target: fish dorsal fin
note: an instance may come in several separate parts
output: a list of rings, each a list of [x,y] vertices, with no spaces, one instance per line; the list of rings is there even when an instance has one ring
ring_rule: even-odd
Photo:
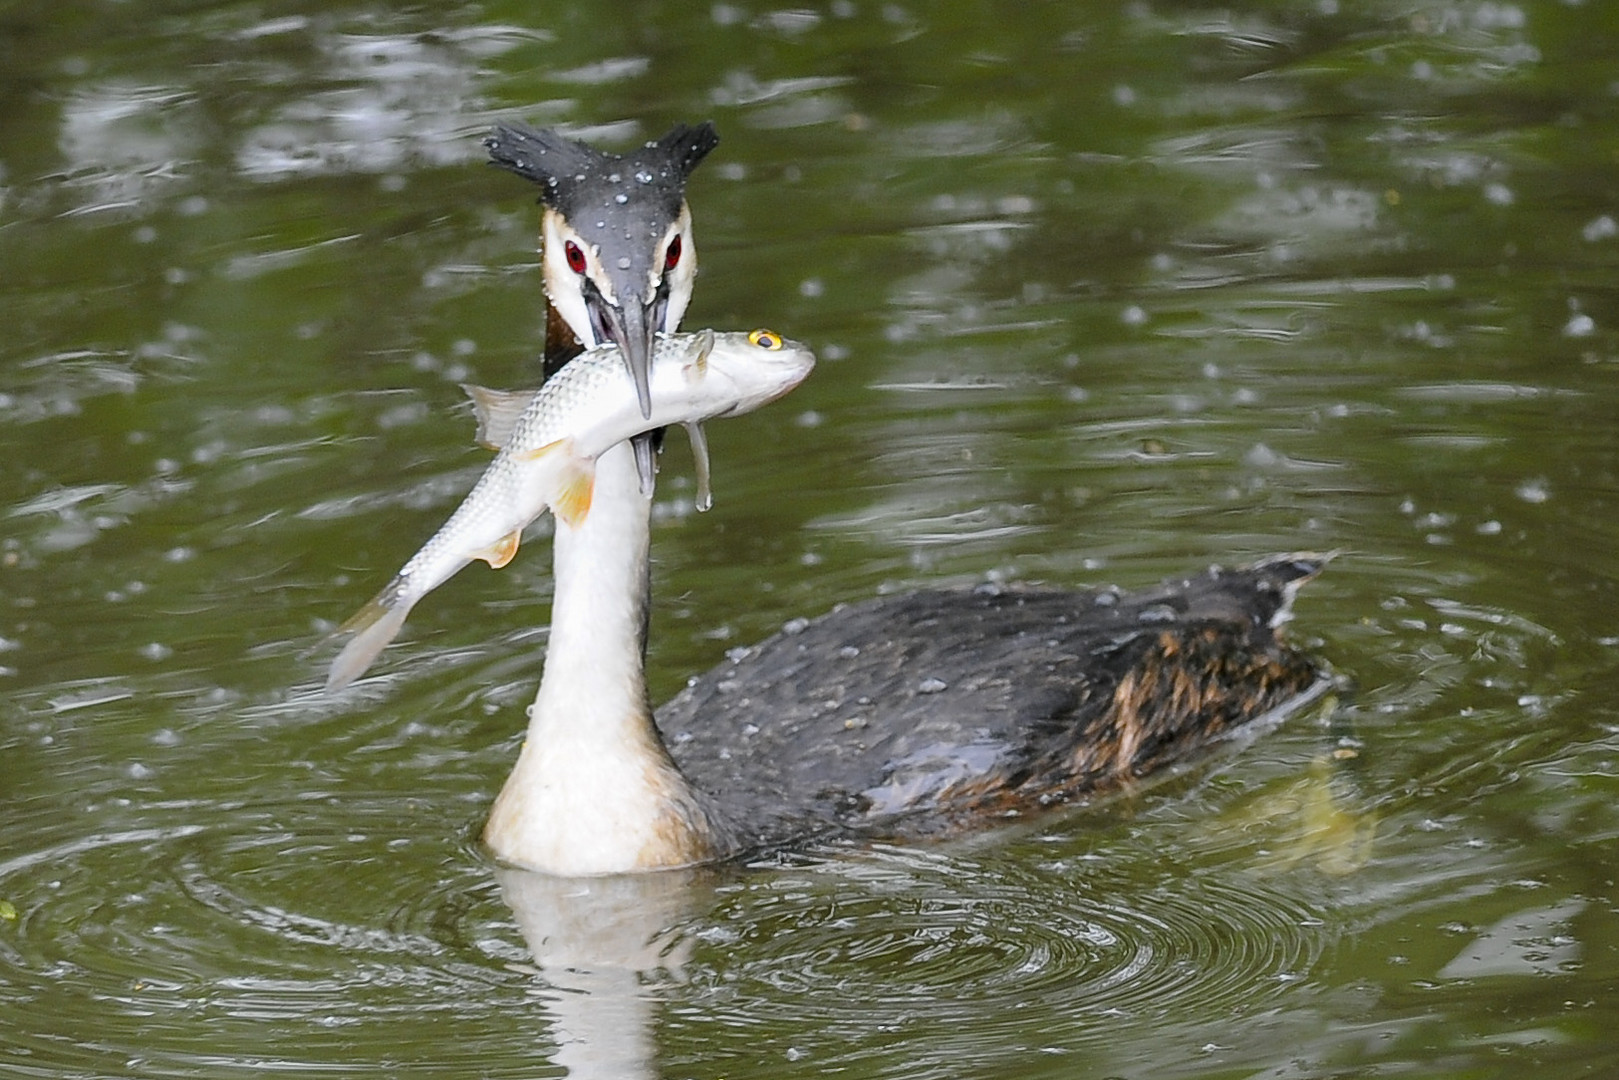
[[[700,512],[705,512],[712,507],[712,496],[710,484],[710,461],[706,435],[700,422],[692,421],[683,423],[691,444],[696,476],[697,489],[695,507]]]
[[[477,427],[476,440],[486,448],[498,451],[509,443],[517,422],[535,396],[536,390],[503,391],[470,384],[462,384],[462,388],[473,403]]]
[[[577,527],[588,514],[593,496],[595,460],[575,456],[573,437],[566,437],[519,455],[520,460],[534,462],[544,460],[556,462],[556,478],[547,493],[547,501],[558,519],[571,527]]]
[[[693,341],[688,347],[687,359],[682,369],[688,382],[694,382],[700,379],[706,374],[709,355],[714,347],[715,337],[712,329],[706,329],[693,335]]]
[[[494,569],[501,569],[514,558],[519,548],[521,537],[521,529],[513,531],[487,547],[473,554],[473,558],[483,559]]]

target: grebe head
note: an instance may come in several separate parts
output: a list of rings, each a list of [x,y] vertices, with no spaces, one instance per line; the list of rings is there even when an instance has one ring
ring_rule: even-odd
[[[553,132],[512,124],[497,125],[485,143],[493,162],[541,186],[543,275],[550,303],[584,345],[619,344],[634,379],[643,416],[651,417],[648,367],[654,333],[676,329],[690,299],[697,265],[690,213],[683,193],[689,174],[719,141],[712,123],[676,126],[660,139],[625,155],[607,153]]]
[[[734,403],[717,417],[749,412],[780,398],[803,381],[814,367],[815,357],[808,347],[765,329],[757,329],[749,333],[715,333],[713,347],[706,353],[707,378],[722,377],[733,386]]]

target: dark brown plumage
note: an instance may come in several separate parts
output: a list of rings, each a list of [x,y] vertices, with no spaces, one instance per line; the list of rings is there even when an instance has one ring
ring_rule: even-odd
[[[1320,558],[1288,555],[1235,571],[1218,570],[1137,593],[999,588],[919,592],[843,607],[744,650],[696,680],[659,711],[657,720],[674,758],[696,788],[713,796],[714,811],[740,848],[775,846],[818,834],[913,837],[948,833],[987,821],[1120,789],[1231,735],[1257,719],[1313,700],[1328,684],[1318,665],[1277,638],[1295,590],[1322,568]]]

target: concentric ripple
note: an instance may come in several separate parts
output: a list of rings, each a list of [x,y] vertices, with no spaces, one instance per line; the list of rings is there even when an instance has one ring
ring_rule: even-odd
[[[1275,997],[1306,981],[1330,943],[1330,933],[1304,900],[1227,871],[1202,875],[1174,865],[1142,879],[1151,858],[996,861],[993,865],[942,852],[884,848],[748,879],[737,886],[698,933],[741,958],[741,967],[720,971],[704,989],[704,1007],[739,1025],[760,1024],[774,1013],[826,1034],[830,1054],[839,1040],[860,1040],[874,1031],[926,1029],[928,1037],[910,1042],[959,1070],[971,1049],[1027,1039],[1029,1013],[1067,1017],[1070,1027],[1050,1033],[1055,1046],[1075,1053],[1105,1041],[1118,1024],[1164,1017],[1215,1019],[1239,1001],[1244,1009],[1268,1009]]]
[[[140,826],[56,840],[0,863],[0,897],[10,918],[0,924],[0,986],[15,1022],[0,1060],[92,1075],[255,1075],[267,1071],[317,1071],[331,1060],[487,1062],[478,1075],[501,1075],[499,1062],[512,1063],[513,1009],[541,1047],[550,1041],[543,1010],[533,1008],[533,979],[512,967],[527,959],[484,865],[464,849],[425,853],[385,824],[399,821],[398,806],[344,803],[340,816],[322,799],[274,806],[144,807]],[[83,1028],[86,1015],[99,1018],[94,1033]],[[439,872],[420,872],[424,854]]]
[[[1308,977],[1330,941],[1303,901],[1231,872],[1157,863],[1151,845],[1115,836],[1122,852],[1040,859],[1012,844],[978,860],[950,850],[851,849],[785,866],[576,884],[500,870],[444,836],[443,815],[427,805],[309,794],[270,804],[149,805],[109,815],[106,829],[69,838],[67,828],[0,864],[0,988],[16,1018],[10,1061],[88,1075],[242,1075],[318,1073],[330,1061],[367,1062],[448,1075],[519,1076],[565,1067],[584,1075],[639,1075],[711,1057],[725,1028],[775,1032],[783,1047],[759,1047],[760,1061],[813,1051],[818,1066],[841,1057],[871,1064],[886,1039],[907,1046],[914,1075],[955,1075],[984,1049],[1026,1044],[1031,1015],[1062,1018],[1063,1027],[1039,1032],[1053,1050],[1097,1055],[1120,1025],[1214,1025],[1234,1005],[1258,1011]],[[92,1039],[82,1029],[86,1014],[100,1018]]]

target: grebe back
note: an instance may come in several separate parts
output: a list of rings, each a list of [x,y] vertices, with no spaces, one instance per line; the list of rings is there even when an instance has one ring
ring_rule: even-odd
[[[1309,657],[1281,641],[1276,631],[1290,616],[1293,595],[1323,566],[1321,557],[1293,554],[1127,594],[1110,589],[1072,591],[999,586],[913,592],[842,607],[810,622],[798,622],[695,679],[656,715],[675,760],[697,787],[721,796],[719,807],[745,846],[775,846],[809,834],[910,838],[948,834],[982,823],[1125,788],[1268,715],[1279,716],[1317,698],[1329,683]]]

